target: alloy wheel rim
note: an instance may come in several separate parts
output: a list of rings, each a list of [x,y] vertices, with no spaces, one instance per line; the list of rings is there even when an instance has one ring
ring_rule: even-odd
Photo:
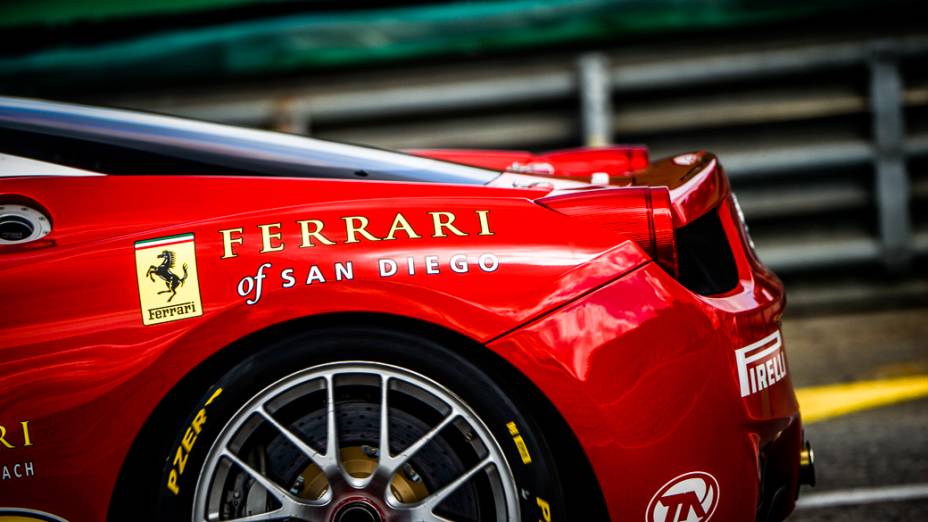
[[[258,393],[233,415],[210,448],[196,486],[192,521],[205,522],[222,520],[255,521],[287,520],[297,521],[345,519],[346,513],[372,521],[455,520],[454,509],[462,509],[464,519],[520,520],[516,483],[498,442],[478,415],[452,391],[423,375],[396,366],[370,361],[350,361],[317,366],[286,376]],[[371,414],[364,427],[356,426],[366,412]]]

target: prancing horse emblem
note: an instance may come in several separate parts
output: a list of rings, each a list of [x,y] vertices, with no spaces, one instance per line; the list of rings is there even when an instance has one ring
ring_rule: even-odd
[[[159,291],[158,294],[170,293],[167,302],[171,302],[176,293],[177,288],[183,285],[188,276],[188,267],[186,263],[182,264],[183,274],[181,278],[170,270],[174,268],[176,257],[173,251],[164,250],[156,257],[164,260],[158,266],[152,265],[148,268],[146,275],[153,282],[155,282],[155,275],[161,278],[166,284],[167,290]]]

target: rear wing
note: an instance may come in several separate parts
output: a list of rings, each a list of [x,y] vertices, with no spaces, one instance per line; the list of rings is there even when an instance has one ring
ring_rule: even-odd
[[[667,189],[673,217],[674,228],[680,228],[700,217],[720,203],[730,192],[729,183],[715,155],[704,151],[697,151],[659,160],[650,164],[647,147],[636,145],[621,145],[598,148],[580,148],[538,153],[523,151],[454,149],[419,149],[405,151],[411,154],[499,171],[578,182],[567,191],[582,191],[597,187],[663,187]]]
[[[609,183],[620,181],[624,176],[648,167],[648,152],[646,147],[637,145],[610,146],[609,147],[568,149],[539,153],[523,151],[457,149],[419,149],[403,151],[411,154],[504,172],[551,177],[589,183],[594,173],[605,173],[609,178]]]
[[[729,181],[715,155],[707,152],[699,151],[663,159],[654,163],[644,170],[631,174],[625,186],[665,187],[668,189],[675,228],[680,228],[694,221],[714,208],[728,196],[731,192]]]

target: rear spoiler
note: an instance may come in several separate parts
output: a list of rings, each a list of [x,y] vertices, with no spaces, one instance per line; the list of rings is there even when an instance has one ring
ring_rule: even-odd
[[[522,151],[446,149],[410,150],[405,152],[417,155],[505,172],[581,182],[572,187],[552,191],[534,202],[557,212],[572,216],[581,222],[611,230],[635,243],[673,276],[679,275],[679,263],[676,245],[676,231],[711,211],[730,194],[730,185],[715,155],[704,151],[697,151],[649,162],[647,149],[642,146],[614,146],[610,147],[571,149],[536,154]]]
[[[664,187],[668,190],[674,228],[680,228],[705,214],[730,194],[730,186],[715,155],[704,151],[687,153],[649,163],[647,147],[635,145],[621,145],[608,147],[570,149],[539,153],[520,151],[451,149],[418,149],[405,151],[411,154],[501,171],[591,183],[596,172],[608,174],[608,187]],[[584,187],[580,190],[557,191],[557,195],[583,192],[591,187]]]
[[[715,155],[704,151],[698,151],[656,161],[645,170],[632,174],[624,186],[666,187],[668,190],[675,228],[680,228],[702,216],[714,208],[731,193],[729,181]]]
[[[645,169],[626,176],[609,188],[570,190],[559,191],[535,200],[536,203],[589,224],[613,231],[637,244],[668,272],[676,277],[679,273],[679,262],[676,244],[676,230],[699,218],[714,209],[730,192],[730,186],[715,156],[705,152],[695,152],[661,160]]]
[[[648,167],[648,152],[646,147],[635,145],[623,145],[606,147],[569,149],[538,153],[523,151],[453,149],[419,149],[403,151],[411,154],[430,158],[475,166],[497,171],[559,178],[590,183],[593,173],[606,173],[612,182],[618,182],[627,175]]]

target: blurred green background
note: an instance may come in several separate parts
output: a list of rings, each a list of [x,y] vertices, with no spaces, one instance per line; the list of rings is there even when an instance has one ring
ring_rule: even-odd
[[[157,2],[133,2],[121,0],[35,0],[27,2],[5,2],[0,9],[0,28],[7,36],[0,48],[0,81],[6,90],[47,93],[137,87],[153,81],[166,85],[264,76],[335,67],[360,67],[423,58],[453,59],[464,56],[523,51],[558,44],[609,42],[639,35],[668,35],[697,31],[717,31],[817,19],[840,23],[841,17],[878,6],[880,14],[908,3],[892,0],[877,3],[869,0],[806,0],[799,2],[760,0],[504,0],[481,2],[273,2],[265,0],[169,0]]]

